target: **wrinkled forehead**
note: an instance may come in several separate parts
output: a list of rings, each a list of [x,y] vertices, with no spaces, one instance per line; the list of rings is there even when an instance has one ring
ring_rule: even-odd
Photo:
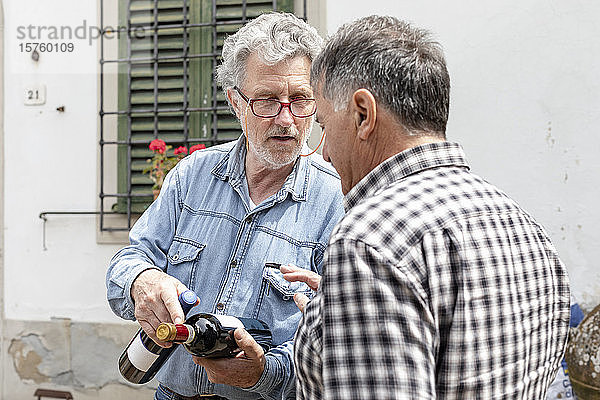
[[[252,51],[245,60],[245,68],[248,73],[267,72],[275,70],[297,68],[302,64],[304,74],[305,72],[310,77],[311,60],[306,55],[294,55],[286,57],[276,61],[270,61],[264,58],[260,51]]]
[[[248,58],[247,67],[247,72],[244,80],[242,86],[248,89],[257,88],[268,88],[286,90],[294,92],[299,91],[306,94],[312,94],[309,79],[310,60],[304,56],[294,57],[285,59],[274,64],[267,64],[257,55],[253,55]]]

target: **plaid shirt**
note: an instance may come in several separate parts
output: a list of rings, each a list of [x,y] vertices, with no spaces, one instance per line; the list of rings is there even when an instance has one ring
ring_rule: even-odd
[[[298,383],[297,394],[300,399],[543,399],[561,361],[567,338],[569,319],[569,292],[567,272],[543,228],[503,192],[470,172],[461,147],[457,144],[442,142],[419,146],[400,153],[380,164],[348,193],[345,199],[347,214],[333,231],[325,257],[322,283],[317,295],[308,305],[296,335],[295,354]]]

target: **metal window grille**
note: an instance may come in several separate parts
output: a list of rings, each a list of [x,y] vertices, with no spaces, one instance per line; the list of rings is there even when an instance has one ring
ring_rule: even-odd
[[[99,224],[100,231],[127,231],[132,227],[133,219],[152,202],[152,182],[142,171],[152,154],[148,148],[149,142],[157,137],[174,147],[204,143],[207,147],[235,139],[242,132],[239,124],[229,110],[221,89],[213,79],[215,68],[220,61],[221,46],[226,35],[234,32],[250,19],[268,11],[293,11],[294,0],[136,0],[118,1],[119,26],[115,28],[105,26],[105,0],[100,0],[100,22],[103,34],[100,43],[100,95],[99,118],[100,197]],[[104,101],[115,93],[105,89],[105,72],[108,67],[118,71],[116,107],[107,107]],[[107,170],[115,167],[106,163],[110,155],[118,162],[116,191],[107,185]],[[106,38],[118,36],[118,57],[106,57]],[[108,214],[124,214],[127,223],[107,219]],[[302,18],[306,19],[306,0],[304,0]]]

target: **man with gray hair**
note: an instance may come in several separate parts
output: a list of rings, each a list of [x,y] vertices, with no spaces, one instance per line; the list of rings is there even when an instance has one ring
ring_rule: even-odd
[[[157,376],[159,383],[154,399],[287,399],[295,395],[292,339],[301,316],[292,299],[296,293],[310,293],[308,286],[286,282],[278,269],[268,267],[266,263],[293,264],[319,274],[326,244],[332,230],[343,214],[339,176],[318,156],[311,156],[305,143],[312,126],[316,106],[310,83],[310,64],[321,48],[322,41],[315,29],[291,14],[269,13],[255,19],[224,41],[223,62],[217,72],[217,78],[242,126],[243,133],[237,141],[196,152],[179,162],[166,178],[159,197],[139,219],[130,233],[130,245],[120,250],[112,259],[107,275],[108,300],[115,313],[126,319],[136,318],[146,333],[160,345],[154,331],[161,322],[181,322],[184,316],[176,298],[187,287],[198,293],[199,304],[191,311],[260,319],[270,326],[274,346],[266,353],[245,330],[235,330],[235,339],[242,352],[235,358],[219,359],[193,358],[181,348],[177,348]]]
[[[323,156],[331,161],[341,176],[346,215],[333,231],[324,260],[323,275],[316,297],[307,304],[295,341],[299,399],[543,399],[561,361],[566,342],[569,322],[569,288],[566,270],[543,228],[506,194],[471,172],[461,146],[446,141],[450,83],[443,52],[428,32],[391,17],[370,16],[342,26],[312,64],[311,79],[318,106],[317,119],[327,134]],[[286,279],[307,281],[314,289],[319,285],[319,278],[313,273],[282,266]],[[308,300],[296,294],[297,303],[302,307]]]

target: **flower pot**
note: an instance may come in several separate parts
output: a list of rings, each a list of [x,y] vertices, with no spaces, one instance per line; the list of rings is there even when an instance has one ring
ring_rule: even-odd
[[[600,305],[598,305],[587,315],[577,328],[571,328],[569,340],[566,351],[565,357],[571,382],[577,398],[581,400],[600,400]]]

